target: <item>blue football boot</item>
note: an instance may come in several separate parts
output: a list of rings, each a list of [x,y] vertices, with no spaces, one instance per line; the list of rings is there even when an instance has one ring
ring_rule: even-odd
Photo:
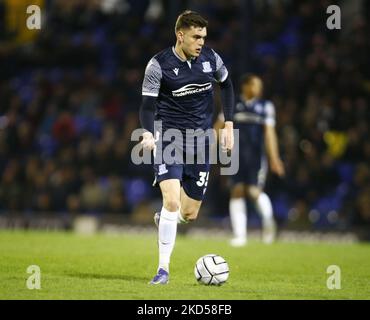
[[[168,272],[161,268],[160,268],[154,278],[151,280],[150,284],[155,285],[162,284],[162,285],[170,283],[169,282],[169,274]]]

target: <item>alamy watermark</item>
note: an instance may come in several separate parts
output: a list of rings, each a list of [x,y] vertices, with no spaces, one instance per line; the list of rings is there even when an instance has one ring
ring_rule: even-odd
[[[32,274],[27,278],[26,285],[26,287],[31,290],[37,289],[37,290],[41,289],[41,270],[39,266],[35,265],[29,265],[26,271],[28,274]]]
[[[326,284],[328,289],[331,290],[336,290],[341,289],[341,270],[339,266],[335,265],[331,265],[327,267],[326,273],[330,275],[327,280]]]
[[[327,7],[326,13],[331,15],[327,18],[326,25],[329,30],[340,29],[341,29],[341,10],[339,6],[337,5],[331,5]]]
[[[138,142],[133,148],[131,152],[131,160],[135,165],[148,164],[165,165],[178,164],[207,164],[205,163],[216,164],[219,162],[222,166],[220,170],[220,175],[233,175],[239,171],[239,130],[234,128],[234,146],[230,154],[224,151],[220,143],[216,144],[216,130],[212,129],[203,130],[201,129],[187,129],[183,132],[177,129],[162,130],[162,121],[155,121],[156,145],[153,152],[143,148],[139,141],[142,135],[146,131],[143,129],[137,129],[132,132],[131,137],[131,141]],[[222,128],[219,133],[223,136],[224,132]]]
[[[39,6],[37,5],[29,5],[26,9],[26,13],[29,15],[26,20],[26,25],[29,30],[31,30],[35,29],[40,30],[41,28],[41,10]]]

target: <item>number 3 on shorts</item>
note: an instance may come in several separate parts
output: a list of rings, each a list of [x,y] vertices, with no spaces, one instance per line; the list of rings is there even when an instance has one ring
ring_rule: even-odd
[[[196,182],[199,187],[205,186],[207,187],[208,180],[209,174],[209,172],[199,172],[199,174],[200,176],[198,181]]]

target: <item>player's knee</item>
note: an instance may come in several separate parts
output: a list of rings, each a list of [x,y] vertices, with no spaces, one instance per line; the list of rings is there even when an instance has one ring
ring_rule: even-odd
[[[248,198],[252,201],[256,201],[258,198],[261,192],[261,190],[259,188],[255,187],[250,187],[246,189],[246,194]]]
[[[231,194],[231,198],[243,198],[245,195],[244,186],[237,186],[233,188],[232,187]]]
[[[174,212],[179,210],[180,206],[180,201],[175,199],[167,199],[169,200],[164,200],[164,204],[163,204],[165,209],[171,212]]]
[[[184,210],[186,211],[182,211],[181,213],[184,219],[190,222],[196,220],[198,215],[198,210]]]

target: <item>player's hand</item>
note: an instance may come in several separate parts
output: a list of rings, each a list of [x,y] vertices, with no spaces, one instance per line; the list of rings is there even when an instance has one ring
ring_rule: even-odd
[[[283,163],[280,158],[275,158],[277,159],[270,159],[270,167],[271,171],[280,177],[281,177],[285,176],[285,169]]]
[[[221,130],[221,134],[220,138],[221,143],[222,151],[227,152],[227,151],[231,151],[234,145],[234,137],[233,126],[233,122],[229,121],[226,121],[225,124],[224,129]]]
[[[144,149],[151,150],[153,150],[155,148],[155,144],[156,140],[151,132],[144,132],[142,136],[143,136],[143,138],[141,142],[141,146],[142,145]]]

